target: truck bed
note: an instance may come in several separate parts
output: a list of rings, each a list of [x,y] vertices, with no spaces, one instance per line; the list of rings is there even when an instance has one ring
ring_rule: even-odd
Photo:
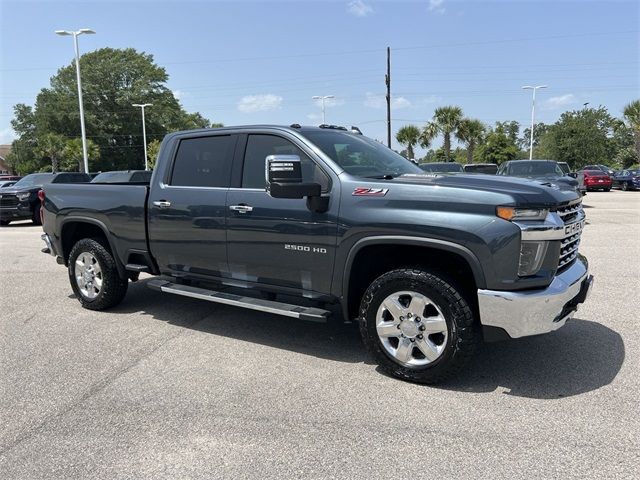
[[[65,225],[80,219],[87,220],[111,234],[115,242],[111,245],[116,248],[118,258],[126,262],[131,253],[147,252],[146,213],[149,187],[145,185],[125,184],[89,184],[49,184],[44,187],[47,207],[44,211],[46,219],[47,233],[62,232]]]

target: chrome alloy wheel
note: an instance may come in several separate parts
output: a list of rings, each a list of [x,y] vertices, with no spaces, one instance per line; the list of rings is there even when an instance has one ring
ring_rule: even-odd
[[[438,359],[442,354],[447,343],[448,335],[447,323],[442,312],[434,302],[424,295],[413,291],[400,291],[390,295],[381,303],[376,316],[376,330],[383,347],[389,355],[403,365],[416,366],[424,366]]]
[[[88,299],[93,299],[97,297],[101,290],[103,282],[103,277],[101,268],[96,258],[93,254],[87,252],[83,252],[76,258],[74,269],[74,273],[77,284],[83,296]]]

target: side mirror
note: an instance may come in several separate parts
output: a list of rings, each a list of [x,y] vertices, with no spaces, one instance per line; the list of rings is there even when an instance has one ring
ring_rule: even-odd
[[[567,174],[569,176],[575,178],[577,178],[578,174],[575,172],[571,172]]]
[[[295,155],[270,155],[266,157],[266,189],[269,195],[274,198],[299,199],[307,197],[321,197],[321,188],[320,184],[314,183],[303,183],[302,178],[301,162],[299,156]]]

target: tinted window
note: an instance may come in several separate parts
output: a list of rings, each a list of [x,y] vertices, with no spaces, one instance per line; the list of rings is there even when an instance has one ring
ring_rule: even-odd
[[[131,182],[145,183],[149,183],[151,179],[152,173],[151,171],[138,171],[140,172],[135,172],[131,177]]]
[[[90,177],[83,173],[58,173],[52,181],[52,183],[81,183],[90,182]]]
[[[551,175],[564,176],[562,170],[558,167],[556,163],[550,162],[535,162],[520,161],[510,164],[510,174],[514,176],[538,176]]]
[[[125,171],[116,171],[112,172],[105,172],[101,173],[94,178],[93,177],[92,183],[120,183],[129,181],[130,173]]]
[[[249,135],[245,152],[245,157],[243,169],[243,177],[242,184],[243,188],[265,188],[265,160],[268,155],[298,155],[301,160],[303,182],[310,182],[319,183],[325,192],[328,188],[329,182],[327,177],[313,161],[299,148],[288,140],[274,135]]]
[[[230,135],[181,139],[174,163],[171,184],[179,186],[217,187],[228,187],[230,183],[230,178],[234,141]]]

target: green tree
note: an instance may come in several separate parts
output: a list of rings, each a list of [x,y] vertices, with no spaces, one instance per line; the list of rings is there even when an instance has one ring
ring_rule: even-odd
[[[564,112],[556,123],[548,127],[547,131],[540,139],[540,148],[552,159],[566,162],[575,170],[589,164],[599,164],[612,165],[615,156],[619,148],[618,144],[620,140],[615,137],[616,129],[620,129],[620,121],[612,117],[604,107],[597,108],[586,108],[574,111]]]
[[[61,169],[67,171],[75,171],[84,172],[84,165],[82,143],[82,138],[74,138],[66,141],[62,154]],[[87,152],[90,165],[91,164],[96,164],[100,156],[100,150],[97,144],[90,139],[87,139]]]
[[[640,159],[640,98],[639,100],[635,100],[625,106],[623,113],[625,119],[632,130],[635,142],[636,156]]]
[[[414,148],[420,141],[421,133],[419,128],[413,125],[406,125],[399,129],[396,135],[396,140],[402,145],[406,146],[408,159],[412,159],[415,158],[414,153]]]
[[[64,154],[65,140],[63,136],[53,133],[47,133],[38,139],[38,144],[36,148],[36,154],[40,155],[41,157],[49,159],[51,166],[51,171],[56,174],[60,169],[60,161]]]
[[[506,161],[517,159],[520,151],[514,140],[513,136],[508,133],[505,129],[504,124],[497,123],[495,128],[487,134],[484,143],[479,146],[476,151],[477,155],[477,159],[481,162],[500,164]]]
[[[161,141],[156,139],[152,141],[148,144],[147,149],[148,165],[150,169],[154,169],[157,158],[159,153]]]
[[[474,152],[478,144],[480,144],[483,140],[486,129],[483,123],[480,120],[464,118],[460,123],[456,135],[457,139],[464,143],[466,146],[466,159],[467,163],[473,163]]]
[[[97,145],[100,151],[99,158],[90,162],[91,171],[141,168],[143,164],[143,144],[140,111],[132,103],[153,103],[145,112],[148,139],[160,139],[168,132],[177,130],[209,127],[211,122],[198,113],[187,113],[167,86],[168,76],[165,69],[155,64],[152,55],[138,52],[132,48],[122,49],[103,48],[83,55],[80,59],[87,136]],[[49,87],[41,90],[37,97],[33,108],[22,104],[16,105],[13,126],[25,150],[37,148],[32,138],[42,137],[49,132],[69,138],[80,137],[80,129],[77,96],[75,64],[70,64],[61,68],[51,79]]]
[[[438,134],[443,134],[443,147],[446,160],[451,161],[451,135],[456,133],[463,118],[463,113],[461,108],[457,106],[446,106],[436,108],[433,116],[433,120],[426,125],[423,131],[423,138],[431,140]]]

